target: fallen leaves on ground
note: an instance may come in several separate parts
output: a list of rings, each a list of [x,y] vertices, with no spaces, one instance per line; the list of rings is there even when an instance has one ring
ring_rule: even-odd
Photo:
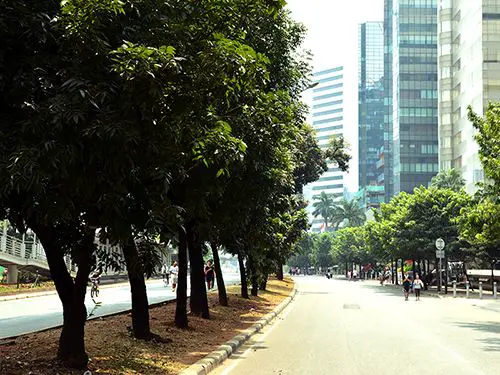
[[[217,292],[209,294],[210,319],[206,320],[195,316],[189,316],[189,329],[177,329],[174,324],[175,303],[168,303],[150,310],[151,331],[162,338],[161,342],[146,342],[132,338],[127,331],[131,323],[130,314],[121,314],[116,316],[91,320],[86,324],[86,348],[90,358],[89,368],[93,374],[109,374],[113,375],[124,374],[176,374],[197,361],[236,335],[249,327],[267,313],[271,311],[289,295],[293,287],[293,280],[285,278],[284,282],[271,278],[267,285],[267,291],[260,291],[259,296],[246,299],[239,297],[239,286],[228,286],[229,307],[219,305]],[[53,329],[47,331],[21,336],[13,340],[0,342],[0,373],[13,375],[30,374],[36,375],[75,374],[82,374],[82,371],[72,371],[63,367],[55,360],[60,329]]]

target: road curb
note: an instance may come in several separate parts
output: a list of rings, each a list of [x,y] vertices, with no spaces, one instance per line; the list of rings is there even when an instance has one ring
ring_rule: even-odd
[[[178,374],[180,375],[205,375],[209,373],[219,366],[254,335],[259,332],[283,311],[294,299],[297,293],[295,285],[294,288],[288,297],[283,301],[273,310],[240,334],[223,344],[203,358]]]

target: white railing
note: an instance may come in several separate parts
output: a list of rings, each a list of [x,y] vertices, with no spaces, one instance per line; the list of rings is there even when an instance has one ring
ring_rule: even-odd
[[[47,259],[44,251],[42,246],[37,239],[33,239],[25,240],[9,235],[0,232],[0,253],[4,253],[23,260],[35,260],[40,261],[46,263]]]
[[[36,261],[38,265],[48,269],[48,267],[46,255],[42,245],[34,234],[28,234],[21,237],[9,235],[6,227],[0,229],[0,258],[2,257],[2,253],[10,255],[6,258],[11,262],[18,263],[13,259],[17,258],[19,264],[28,264],[32,261]],[[95,242],[101,250],[112,252],[121,251],[119,246],[112,246],[107,240],[105,244],[100,242],[97,236]],[[67,267],[70,272],[76,272],[75,264],[72,263],[69,256],[65,256],[65,262]]]

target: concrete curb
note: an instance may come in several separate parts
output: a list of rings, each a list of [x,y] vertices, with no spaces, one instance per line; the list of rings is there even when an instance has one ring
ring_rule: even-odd
[[[227,359],[239,348],[245,343],[254,335],[259,332],[283,311],[293,300],[298,292],[295,286],[290,295],[271,312],[267,314],[249,328],[217,348],[206,356],[178,374],[181,375],[206,375],[215,369]]]

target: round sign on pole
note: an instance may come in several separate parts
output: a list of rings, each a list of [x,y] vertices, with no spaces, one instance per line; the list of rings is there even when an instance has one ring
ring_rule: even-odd
[[[439,250],[443,250],[445,246],[445,242],[442,238],[438,238],[435,243],[436,248]]]

